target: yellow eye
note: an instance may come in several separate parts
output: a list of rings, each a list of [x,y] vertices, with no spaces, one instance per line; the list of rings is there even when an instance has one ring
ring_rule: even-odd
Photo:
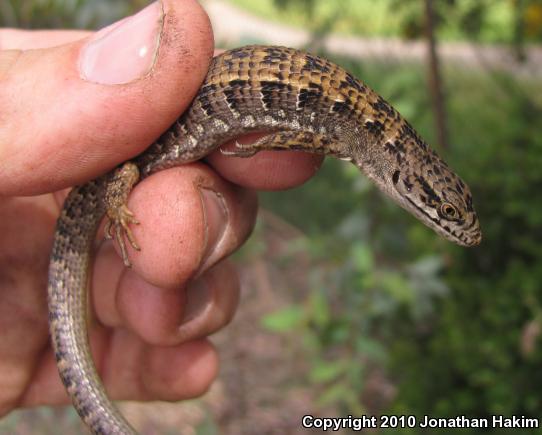
[[[438,210],[439,215],[443,218],[449,220],[457,220],[459,217],[459,212],[457,208],[453,205],[449,203],[446,202],[441,204]]]

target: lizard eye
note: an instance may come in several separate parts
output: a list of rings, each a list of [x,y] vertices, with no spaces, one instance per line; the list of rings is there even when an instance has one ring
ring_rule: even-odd
[[[449,220],[457,220],[459,217],[459,212],[457,208],[453,205],[449,203],[445,202],[439,206],[438,213],[442,218]]]

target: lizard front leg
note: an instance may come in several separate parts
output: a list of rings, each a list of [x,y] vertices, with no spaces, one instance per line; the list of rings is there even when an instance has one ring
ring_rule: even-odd
[[[129,226],[131,224],[139,224],[139,222],[127,206],[128,197],[134,186],[139,180],[139,169],[134,163],[128,162],[117,169],[107,184],[104,197],[106,209],[106,214],[108,219],[105,229],[105,238],[112,239],[114,234],[120,249],[123,261],[126,266],[130,267],[131,263],[128,257],[126,246],[125,237],[127,238],[130,244],[134,249],[139,251],[140,249]]]

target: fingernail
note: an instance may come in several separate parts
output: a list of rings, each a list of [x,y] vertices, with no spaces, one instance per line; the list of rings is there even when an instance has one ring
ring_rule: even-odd
[[[204,209],[205,221],[205,246],[200,272],[206,269],[208,265],[214,262],[215,253],[220,251],[220,244],[225,234],[229,218],[229,214],[223,196],[215,191],[205,188],[200,187],[199,189],[202,200],[202,204]]]
[[[97,32],[93,37],[82,49],[79,62],[79,68],[82,78],[91,82],[110,85],[128,83],[146,75],[153,67],[158,49],[163,22],[163,10],[161,2],[155,2],[136,14],[111,25]]]

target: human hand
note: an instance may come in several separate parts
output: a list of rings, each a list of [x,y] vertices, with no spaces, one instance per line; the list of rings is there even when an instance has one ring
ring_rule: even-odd
[[[68,403],[68,399],[58,376],[48,336],[46,297],[47,270],[55,223],[68,187],[87,181],[140,153],[187,108],[205,75],[212,52],[212,35],[207,17],[194,0],[165,0],[160,4],[153,4],[130,20],[121,21],[96,34],[76,31],[0,31],[0,233],[0,399],[0,416],[20,406]],[[209,387],[217,372],[217,354],[206,337],[230,322],[238,302],[239,284],[234,266],[225,258],[245,241],[253,226],[258,205],[254,189],[282,189],[301,184],[317,170],[322,158],[288,151],[279,153],[263,152],[249,159],[228,158],[216,152],[207,159],[209,165],[199,162],[160,172],[137,185],[129,199],[129,206],[142,224],[132,229],[143,251],[129,253],[134,268],[126,270],[112,242],[102,242],[96,251],[91,286],[91,342],[97,367],[112,399],[151,400],[178,400],[199,395]]]

